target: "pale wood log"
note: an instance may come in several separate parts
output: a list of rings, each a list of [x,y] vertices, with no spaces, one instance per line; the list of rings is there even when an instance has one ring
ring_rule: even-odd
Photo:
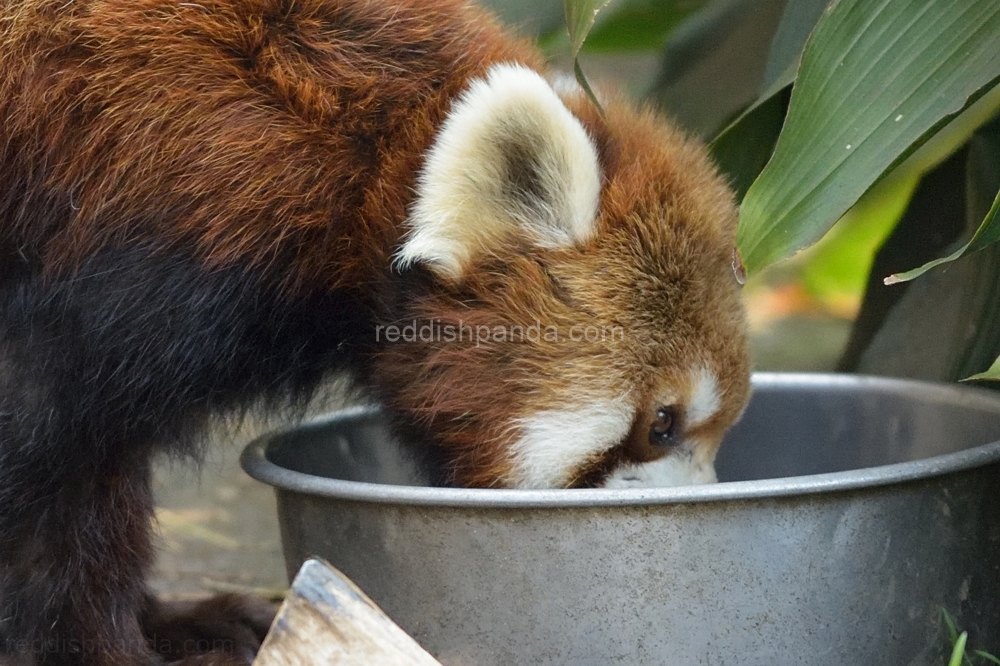
[[[255,666],[442,666],[432,657],[386,615],[344,575],[326,563],[316,559],[310,559],[303,564],[254,662]]]

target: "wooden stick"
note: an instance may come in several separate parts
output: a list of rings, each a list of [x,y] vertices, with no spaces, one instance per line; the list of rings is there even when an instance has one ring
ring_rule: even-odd
[[[255,666],[442,666],[432,657],[401,629],[343,574],[321,560],[311,558],[303,564],[254,662]]]

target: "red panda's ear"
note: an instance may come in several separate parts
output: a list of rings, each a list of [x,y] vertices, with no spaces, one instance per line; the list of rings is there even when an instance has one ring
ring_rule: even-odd
[[[601,181],[596,148],[577,118],[571,114],[547,82],[538,73],[520,66],[496,65],[485,79],[476,80],[454,105],[428,153],[418,183],[417,197],[410,213],[408,234],[394,261],[400,267],[422,262],[441,277],[457,279],[478,254],[489,253],[511,234],[522,235],[540,247],[554,248],[581,243],[594,233]]]

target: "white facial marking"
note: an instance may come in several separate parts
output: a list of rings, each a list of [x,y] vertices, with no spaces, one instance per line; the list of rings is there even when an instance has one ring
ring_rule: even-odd
[[[692,393],[686,409],[686,418],[688,426],[696,426],[708,420],[719,410],[721,403],[717,378],[708,368],[701,366],[694,371],[692,378]]]
[[[711,464],[705,465],[698,462],[693,455],[679,452],[651,462],[621,466],[606,478],[603,488],[632,488],[665,487],[711,483],[715,483],[717,480],[714,468]]]
[[[564,486],[571,480],[570,473],[591,457],[614,447],[629,433],[633,419],[633,409],[622,399],[609,401],[597,400],[577,410],[559,410],[541,411],[516,422],[522,433],[521,438],[512,446],[514,485],[523,488],[551,488]]]
[[[505,64],[493,66],[486,79],[475,80],[450,111],[427,157],[419,178],[416,199],[408,220],[409,234],[393,261],[401,267],[423,261],[441,274],[458,279],[464,265],[477,252],[490,250],[502,236],[516,230],[527,233],[542,247],[564,247],[588,239],[594,231],[600,190],[600,171],[595,146],[578,120],[571,114],[547,82],[538,73],[521,66]],[[530,192],[519,191],[516,180],[525,177],[520,166],[530,166],[538,187]]]

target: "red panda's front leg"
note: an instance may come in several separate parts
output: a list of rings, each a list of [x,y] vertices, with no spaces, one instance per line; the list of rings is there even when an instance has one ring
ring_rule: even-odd
[[[183,614],[146,604],[143,578],[152,560],[150,459],[156,451],[192,452],[208,414],[247,405],[262,397],[276,403],[308,392],[331,361],[338,322],[350,320],[349,312],[339,316],[332,303],[283,298],[244,270],[209,270],[185,254],[134,247],[99,252],[74,270],[53,276],[32,276],[0,287],[0,665],[26,660],[39,666],[132,666],[160,664],[181,656],[203,666],[249,664],[268,626],[266,606],[226,596]]]
[[[142,577],[152,560],[149,520],[153,511],[147,464],[130,456],[119,460],[86,461],[86,456],[71,456],[65,451],[58,451],[33,437],[59,436],[35,422],[32,437],[19,438],[20,447],[2,446],[0,467],[0,572],[0,663],[5,657],[41,665],[129,666],[154,662],[137,619],[142,598]],[[13,407],[10,394],[12,390],[37,391],[40,387],[9,380],[0,401],[4,414],[0,435],[9,446],[12,432],[26,426],[32,418]],[[61,440],[85,451],[87,435],[62,432]]]
[[[39,666],[153,666],[167,660],[180,666],[245,666],[251,663],[273,617],[274,608],[265,601],[228,594],[187,609],[172,609],[144,595],[144,576],[152,561],[151,528],[152,506],[148,463],[142,454],[105,458],[92,464],[62,466],[59,459],[37,460],[52,450],[30,441],[23,451],[5,450],[0,467],[4,513],[0,518],[0,613],[0,663],[6,664],[4,657]],[[67,436],[80,448],[88,446],[86,435]],[[0,435],[10,435],[5,426]],[[44,468],[45,479],[37,475]]]

